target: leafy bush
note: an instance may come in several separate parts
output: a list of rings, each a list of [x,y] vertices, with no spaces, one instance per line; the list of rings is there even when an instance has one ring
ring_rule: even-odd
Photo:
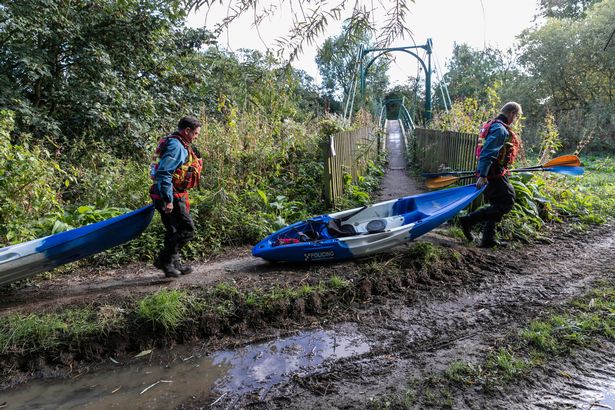
[[[10,135],[13,130],[14,124],[13,114],[8,111],[0,111],[0,197],[4,198],[0,203],[0,243],[14,243],[36,238],[48,225],[48,221],[40,220],[43,215],[58,215],[61,208],[61,201],[59,197],[58,186],[63,174],[58,163],[52,160],[48,151],[26,143],[19,145],[11,143]]]
[[[545,223],[552,221],[577,224],[581,228],[594,224],[600,224],[615,216],[615,179],[613,175],[615,168],[615,162],[610,158],[588,158],[584,160],[586,164],[586,171],[585,175],[578,177],[563,176],[549,173],[528,175],[516,175],[511,178],[511,182],[515,188],[517,198],[514,209],[505,216],[502,226],[503,232],[506,237],[528,241],[540,236],[539,232]]]

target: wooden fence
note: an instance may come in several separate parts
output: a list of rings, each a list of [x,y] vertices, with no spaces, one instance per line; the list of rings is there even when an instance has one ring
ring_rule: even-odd
[[[323,177],[324,185],[324,196],[329,206],[333,206],[336,202],[344,193],[344,176],[347,175],[352,178],[352,182],[356,183],[359,176],[366,172],[369,160],[375,161],[381,148],[380,134],[373,128],[369,127],[365,127],[352,131],[341,132],[330,136],[328,143],[324,147],[324,173]]]
[[[475,148],[477,140],[477,135],[473,134],[448,131],[435,130],[420,128],[414,129],[413,154],[413,158],[420,169],[424,172],[434,172],[472,170],[476,168]]]

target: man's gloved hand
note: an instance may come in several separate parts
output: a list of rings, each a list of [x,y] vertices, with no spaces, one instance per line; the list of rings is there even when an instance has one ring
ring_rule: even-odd
[[[479,177],[476,183],[477,188],[482,188],[488,184],[488,179],[485,177]]]

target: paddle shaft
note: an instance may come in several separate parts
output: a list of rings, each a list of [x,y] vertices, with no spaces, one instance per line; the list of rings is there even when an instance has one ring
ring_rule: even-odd
[[[533,172],[537,171],[546,172],[551,172],[574,176],[582,175],[584,171],[582,167],[566,166],[552,166],[554,167],[530,168],[511,170],[511,172]],[[470,178],[474,177],[474,174],[469,174],[465,176],[443,176],[427,179],[425,185],[429,188],[441,188],[457,182],[462,178]]]
[[[470,176],[476,174],[476,171],[460,171],[458,172],[450,172],[434,174],[424,174],[422,175],[430,177],[433,175],[433,177],[442,176]],[[549,167],[539,166],[531,167],[510,170],[510,172],[520,172],[541,171],[546,169]]]
[[[557,157],[549,161],[544,164],[530,167],[526,167],[521,169],[515,170],[511,170],[511,172],[521,172],[537,170],[541,170],[547,168],[558,166],[568,166],[573,167],[580,166],[581,163],[578,157],[574,155],[562,155],[564,156]],[[453,172],[429,173],[424,173],[422,176],[429,178],[432,178],[440,176],[467,175],[471,175],[475,173],[475,171],[451,171]]]

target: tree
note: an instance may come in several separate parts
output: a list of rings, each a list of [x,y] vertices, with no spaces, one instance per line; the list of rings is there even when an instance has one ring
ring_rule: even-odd
[[[379,47],[384,47],[390,44],[393,40],[411,35],[405,20],[409,10],[408,3],[415,0],[394,0],[387,3],[381,2],[377,3],[359,0],[352,2],[345,0],[341,0],[330,6],[325,2],[306,2],[299,0],[283,0],[276,2],[260,2],[256,0],[232,0],[226,6],[228,11],[226,17],[216,24],[215,33],[219,34],[228,29],[231,24],[239,17],[248,13],[253,15],[253,25],[258,33],[260,25],[279,14],[290,12],[292,23],[288,34],[278,39],[278,53],[290,62],[300,54],[305,44],[315,44],[319,36],[324,33],[330,21],[338,21],[344,18],[344,13],[352,3],[351,16],[347,18],[350,33],[361,33],[367,25],[375,36]],[[219,2],[214,0],[184,0],[183,3],[187,10],[197,10],[202,7],[209,9]],[[385,17],[379,26],[372,26],[373,16],[378,13],[384,13]]]
[[[415,124],[423,122],[424,90],[424,82],[417,78],[409,77],[404,85],[397,85],[387,91],[385,100],[390,102],[387,106],[387,119],[396,119],[404,115],[400,110],[403,110],[402,105],[407,109]]]
[[[328,97],[340,101],[347,101],[354,89],[354,106],[358,108],[359,98],[359,80],[360,74],[359,67],[360,57],[359,52],[361,46],[368,48],[374,45],[370,34],[366,29],[357,35],[348,30],[348,26],[339,36],[327,38],[318,51],[316,60],[322,79],[323,87]],[[366,95],[373,100],[381,100],[388,85],[388,78],[386,74],[388,67],[388,61],[385,57],[376,61],[370,69],[366,78]]]
[[[546,17],[549,17],[563,19],[565,18],[576,19],[584,17],[587,9],[592,5],[598,2],[600,0],[540,0],[538,4],[539,15]]]
[[[481,103],[487,103],[489,97],[488,92],[488,87],[492,86],[497,82],[501,82],[505,80],[511,69],[512,59],[507,60],[501,51],[493,48],[487,48],[484,50],[477,50],[472,48],[466,44],[455,44],[451,61],[447,65],[448,70],[443,77],[445,82],[448,86],[451,100],[467,98],[472,98],[476,99]]]
[[[183,27],[184,12],[177,1],[150,2],[134,0],[93,2],[85,0],[21,0],[5,2],[0,13],[0,106],[16,112],[16,136],[31,133],[38,138],[47,138],[60,150],[85,150],[97,141],[121,155],[131,154],[142,150],[146,142],[138,136],[148,135],[182,111],[192,111],[191,98],[199,82],[206,81],[200,74],[199,62],[195,60],[194,51],[213,39],[204,29],[187,29]]]
[[[573,21],[569,19],[550,18],[543,26],[525,31],[520,38],[521,48],[520,62],[525,72],[533,78],[535,100],[539,100],[545,111],[552,111],[563,141],[569,147],[579,141],[587,130],[600,129],[601,145],[615,150],[615,126],[612,119],[615,112],[615,48],[602,49],[613,27],[615,16],[615,0],[604,0],[587,9],[585,16]]]

